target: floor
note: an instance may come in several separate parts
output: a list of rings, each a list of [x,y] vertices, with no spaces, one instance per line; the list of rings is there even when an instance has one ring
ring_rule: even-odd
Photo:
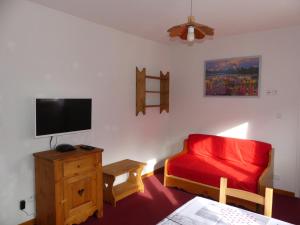
[[[165,188],[163,185],[163,174],[158,174],[144,179],[145,192],[132,195],[118,202],[116,208],[108,204],[104,204],[104,217],[100,219],[93,217],[89,218],[86,222],[80,225],[154,225],[180,206],[194,197],[194,195],[172,188]],[[295,224],[300,224],[300,199],[277,195],[274,195],[273,210],[273,217]]]

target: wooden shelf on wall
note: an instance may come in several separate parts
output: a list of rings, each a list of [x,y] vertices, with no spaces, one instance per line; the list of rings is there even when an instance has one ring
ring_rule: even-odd
[[[144,109],[154,107],[159,107],[160,109],[160,114],[164,111],[169,112],[169,73],[168,71],[165,75],[161,70],[160,72],[160,76],[152,76],[146,75],[146,69],[144,68],[140,71],[136,66],[136,115],[138,115],[141,111],[145,116],[146,110]],[[146,90],[146,79],[152,79],[159,80],[160,82],[160,91],[156,91]],[[160,98],[160,104],[158,105],[146,105],[146,93],[157,94],[159,94]]]
[[[149,79],[155,79],[160,80],[160,77],[152,76],[146,76],[148,75],[144,76]]]
[[[147,93],[156,93],[160,94],[162,92],[158,91],[144,91]]]
[[[161,105],[145,105],[146,108],[157,107],[161,107]]]

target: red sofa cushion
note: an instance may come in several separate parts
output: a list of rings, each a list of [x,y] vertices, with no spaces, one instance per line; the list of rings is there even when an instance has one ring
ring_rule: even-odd
[[[267,167],[269,159],[269,153],[272,148],[270,144],[258,141],[223,137],[211,135],[199,134],[191,134],[188,138],[187,145],[188,143],[188,153],[193,154],[205,156],[216,157],[220,159],[243,163],[248,163],[263,167]]]
[[[189,154],[184,154],[170,160],[168,164],[168,174],[213,186],[219,187],[221,177],[228,177],[228,187],[235,188],[257,193],[257,186],[258,180],[264,169],[262,167],[247,163],[243,163],[219,159],[206,156],[201,156]]]

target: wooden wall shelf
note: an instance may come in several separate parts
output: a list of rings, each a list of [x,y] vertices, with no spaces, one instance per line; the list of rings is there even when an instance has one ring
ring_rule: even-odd
[[[146,91],[146,93],[159,93],[160,94],[162,92],[158,91]]]
[[[145,105],[146,108],[157,107],[161,107],[161,105]]]
[[[146,76],[148,75],[144,76],[149,79],[155,79],[160,80],[161,78],[160,77],[152,76]]]
[[[146,75],[146,69],[144,68],[140,71],[137,66],[136,69],[136,116],[141,112],[145,115],[146,111],[144,110],[147,108],[155,107],[159,107],[160,109],[160,114],[164,111],[169,112],[169,73],[168,71],[165,75],[161,70],[160,72],[160,76],[152,76]],[[160,82],[160,91],[156,91],[146,90],[146,79],[152,79],[159,80]],[[146,105],[146,93],[155,94],[159,94],[160,96],[160,104],[158,105]]]

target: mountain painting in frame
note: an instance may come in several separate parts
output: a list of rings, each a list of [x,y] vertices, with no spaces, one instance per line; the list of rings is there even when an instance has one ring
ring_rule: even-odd
[[[224,59],[210,60],[205,62],[205,95],[208,96],[258,96],[259,78],[260,72],[261,56],[252,56],[250,57],[240,57]]]

